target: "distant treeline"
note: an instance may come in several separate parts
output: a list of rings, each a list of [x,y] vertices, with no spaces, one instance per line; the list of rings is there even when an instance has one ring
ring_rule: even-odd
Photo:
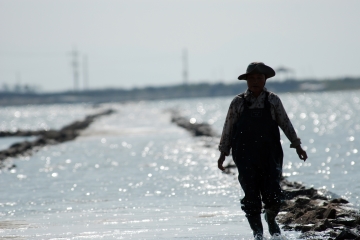
[[[217,83],[213,84],[207,83],[185,84],[170,86],[154,87],[134,88],[129,90],[123,89],[104,89],[81,91],[70,91],[54,93],[22,93],[0,92],[0,105],[44,104],[61,103],[77,103],[84,102],[93,103],[116,102],[147,100],[172,99],[179,98],[209,97],[235,95],[246,90],[246,81],[236,81],[231,84]],[[266,86],[270,91],[279,92],[291,92],[326,91],[347,90],[360,89],[360,78],[341,78],[343,79],[325,80],[305,80],[301,81],[289,80],[281,82],[268,80]]]

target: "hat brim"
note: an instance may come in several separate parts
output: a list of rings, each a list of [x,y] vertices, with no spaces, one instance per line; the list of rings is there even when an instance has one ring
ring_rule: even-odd
[[[238,80],[246,80],[248,74],[257,73],[264,74],[266,78],[267,79],[275,76],[275,71],[270,67],[264,64],[258,65],[251,71],[243,74],[238,77]]]

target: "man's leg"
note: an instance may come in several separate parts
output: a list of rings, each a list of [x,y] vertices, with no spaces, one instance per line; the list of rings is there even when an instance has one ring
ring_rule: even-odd
[[[281,234],[281,232],[280,228],[277,223],[275,219],[279,211],[280,207],[276,206],[278,205],[274,205],[269,208],[265,208],[265,219],[268,224],[268,227],[270,235],[272,236],[275,234]]]
[[[263,227],[262,225],[260,213],[256,215],[250,215],[246,214],[247,219],[248,219],[249,224],[253,232],[255,239],[263,239]]]
[[[272,163],[267,166],[267,167],[262,169],[263,180],[261,184],[261,190],[262,200],[265,205],[265,220],[267,221],[270,235],[279,234],[281,233],[280,229],[275,219],[280,210],[281,205],[283,197],[282,191],[280,185],[280,179],[282,172],[282,167],[273,160],[275,159],[268,159],[268,163]]]
[[[239,172],[239,176],[238,178],[241,186],[245,194],[244,198],[241,201],[241,208],[245,213],[251,228],[253,232],[254,237],[258,237],[260,239],[263,235],[263,227],[261,221],[261,210],[262,206],[261,201],[259,180],[258,175],[259,171],[256,166],[254,166],[250,161],[246,163],[237,164]]]

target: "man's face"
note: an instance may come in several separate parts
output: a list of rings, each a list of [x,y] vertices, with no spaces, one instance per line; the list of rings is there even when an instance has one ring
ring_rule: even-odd
[[[248,87],[250,91],[256,94],[260,94],[262,91],[265,85],[266,79],[264,74],[254,73],[252,74],[248,74],[246,79]]]

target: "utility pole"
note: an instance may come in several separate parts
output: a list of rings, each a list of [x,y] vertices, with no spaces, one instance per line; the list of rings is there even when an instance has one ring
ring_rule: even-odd
[[[87,55],[84,55],[83,58],[83,78],[84,86],[84,90],[88,90],[89,86],[89,82],[88,65],[88,59]]]
[[[78,52],[75,47],[71,53],[72,55],[72,61],[73,73],[74,87],[74,91],[78,91],[79,89],[79,67]]]
[[[188,82],[188,75],[189,77],[188,70],[188,55],[186,47],[185,49],[183,49],[182,61],[183,63],[183,83],[185,86]]]
[[[14,90],[16,93],[20,93],[22,91],[21,80],[21,74],[18,70],[16,73],[16,84],[14,86]]]

